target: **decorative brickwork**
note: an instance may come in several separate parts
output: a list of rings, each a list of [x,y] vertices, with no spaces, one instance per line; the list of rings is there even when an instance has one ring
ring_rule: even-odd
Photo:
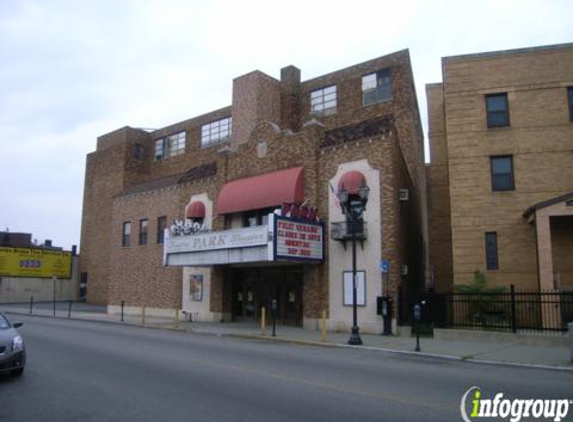
[[[385,293],[396,296],[399,285],[416,286],[424,283],[425,217],[423,167],[423,141],[416,106],[408,52],[402,51],[304,82],[300,82],[300,71],[292,66],[283,69],[280,82],[258,71],[234,79],[233,104],[228,107],[148,133],[125,128],[100,138],[97,151],[88,156],[82,232],[82,268],[88,275],[88,300],[118,305],[122,300],[135,307],[144,305],[160,309],[178,308],[184,300],[181,268],[163,267],[162,246],[156,242],[157,218],[166,216],[168,222],[184,218],[184,209],[193,196],[202,195],[215,205],[221,188],[228,182],[294,167],[303,167],[304,202],[317,208],[329,235],[329,181],[344,163],[366,160],[379,175],[379,189],[374,193],[380,209],[369,208],[375,217],[370,223],[372,229],[382,233],[379,242],[366,242],[365,247],[374,248],[390,261],[390,284]],[[319,318],[323,310],[329,314],[329,287],[338,283],[329,279],[329,260],[341,257],[330,257],[327,249],[323,265],[304,265],[302,269],[302,310],[305,321]],[[227,319],[232,317],[232,268],[214,265],[209,272],[209,309],[214,318]],[[393,99],[363,107],[361,75],[389,67],[392,72]],[[229,143],[201,149],[201,125],[232,115],[232,136]],[[333,84],[338,86],[337,112],[326,116],[310,116],[309,97],[312,90]],[[186,132],[186,150],[184,154],[153,161],[154,140],[182,131]],[[147,245],[120,246],[122,222],[138,222],[142,217],[149,220],[149,241]],[[214,214],[207,216],[213,230],[224,230],[226,216]],[[401,188],[410,188],[411,201],[401,204],[398,195]],[[375,330],[381,318],[372,313],[364,316]],[[411,269],[408,279],[400,276],[400,266],[407,263]],[[135,142],[143,146],[143,158],[135,159]],[[372,274],[371,280],[380,280],[380,274]],[[380,263],[368,263],[377,271]],[[341,248],[335,248],[337,254],[345,253]],[[134,223],[133,237],[138,234]],[[376,291],[382,290],[378,281]]]
[[[383,116],[383,117],[362,122],[327,131],[325,134],[324,140],[320,145],[321,148],[327,147],[331,147],[345,143],[363,139],[371,138],[380,135],[388,135],[390,131],[394,129],[393,120],[392,116]]]

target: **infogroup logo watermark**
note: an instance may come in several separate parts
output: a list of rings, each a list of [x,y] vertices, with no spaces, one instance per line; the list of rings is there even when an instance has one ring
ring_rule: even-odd
[[[504,394],[500,392],[493,395],[493,399],[487,399],[482,396],[482,391],[478,386],[473,386],[463,394],[460,405],[460,410],[462,418],[465,422],[474,422],[488,418],[496,418],[507,419],[511,422],[519,422],[523,419],[530,420],[534,419],[551,420],[555,422],[562,421],[568,414],[570,406],[573,404],[573,400],[567,399],[510,399],[504,398]]]

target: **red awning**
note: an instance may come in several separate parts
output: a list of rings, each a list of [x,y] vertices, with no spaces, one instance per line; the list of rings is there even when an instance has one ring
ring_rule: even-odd
[[[366,180],[364,176],[361,172],[355,171],[350,171],[342,175],[340,179],[338,186],[339,192],[343,188],[350,194],[357,194],[360,187],[366,186]]]
[[[303,200],[304,195],[303,190],[303,167],[297,167],[257,176],[233,181],[224,185],[219,194],[217,202],[217,214],[225,214],[257,209],[261,209],[280,205],[284,203],[295,203],[300,204]]]
[[[205,216],[205,206],[203,202],[197,201],[195,202],[191,202],[186,208],[186,218],[204,218]]]

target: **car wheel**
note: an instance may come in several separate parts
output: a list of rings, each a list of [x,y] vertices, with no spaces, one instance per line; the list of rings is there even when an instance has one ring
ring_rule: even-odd
[[[22,375],[24,371],[24,368],[20,368],[12,371],[10,371],[10,376],[13,377],[18,377]]]

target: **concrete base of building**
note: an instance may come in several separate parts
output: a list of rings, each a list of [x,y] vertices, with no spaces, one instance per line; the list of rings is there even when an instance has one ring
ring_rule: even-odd
[[[145,307],[145,315],[150,317],[171,318],[175,318],[175,310],[171,309]],[[136,306],[124,306],[123,311],[125,315],[137,316],[141,316],[143,312],[143,308]],[[107,305],[107,314],[121,314],[121,306],[117,305]]]
[[[398,329],[397,330],[396,334],[400,336],[401,337],[411,337],[412,335],[412,327],[410,326],[400,326],[396,328]]]
[[[206,311],[200,311],[196,312],[185,312],[188,316],[188,321],[193,322],[231,322],[232,318],[230,313],[225,313]]]
[[[227,313],[222,313],[206,311],[201,311],[193,312],[178,310],[178,316],[180,321],[195,322],[227,322],[231,321],[231,315]],[[166,318],[176,318],[174,309],[159,308],[145,307],[145,315],[149,317]],[[124,315],[137,316],[141,316],[143,311],[142,307],[136,306],[124,306]],[[107,314],[121,314],[121,306],[117,305],[107,305]]]

